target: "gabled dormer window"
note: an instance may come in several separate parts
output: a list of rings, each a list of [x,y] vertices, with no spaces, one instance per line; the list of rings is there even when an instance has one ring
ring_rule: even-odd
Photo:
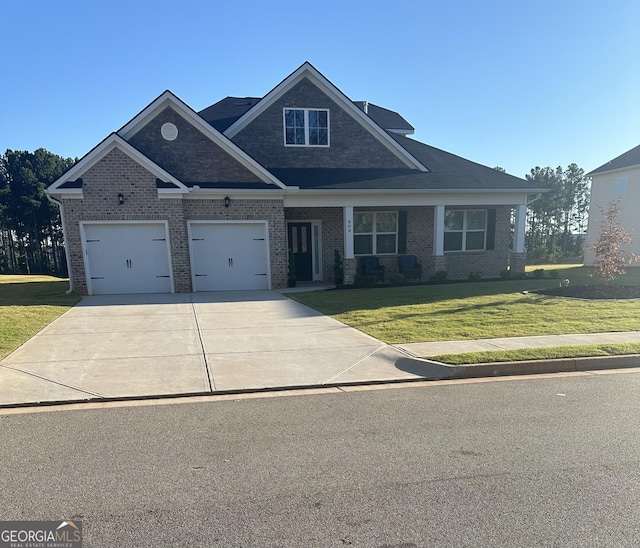
[[[289,108],[284,108],[284,137],[286,146],[329,146],[329,111],[325,109]]]

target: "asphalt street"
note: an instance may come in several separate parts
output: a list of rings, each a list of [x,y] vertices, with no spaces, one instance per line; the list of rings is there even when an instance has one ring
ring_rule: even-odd
[[[1,520],[72,519],[83,521],[85,546],[360,546],[373,547],[456,546],[518,546],[599,547],[640,546],[640,372],[610,371],[605,372],[459,381],[440,381],[417,387],[334,390],[330,393],[199,402],[30,412],[0,414],[1,445],[0,508]]]

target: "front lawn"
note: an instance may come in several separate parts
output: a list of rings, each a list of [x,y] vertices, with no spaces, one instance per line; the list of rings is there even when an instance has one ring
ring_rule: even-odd
[[[68,280],[47,276],[32,276],[0,275],[0,359],[4,358],[36,333],[79,301],[79,297],[73,294],[69,295],[64,294],[68,288]]]
[[[542,288],[558,287],[560,279],[569,279],[571,285],[598,284],[599,279],[587,277],[591,269],[586,267],[570,266],[561,268],[559,279],[549,277],[548,271],[543,278],[529,277],[523,280],[457,283],[364,289],[351,289],[290,294],[292,298],[390,344],[503,337],[607,332],[640,330],[640,300],[598,301],[572,300],[522,292]],[[640,284],[640,268],[629,268],[629,273],[613,282],[623,284]]]

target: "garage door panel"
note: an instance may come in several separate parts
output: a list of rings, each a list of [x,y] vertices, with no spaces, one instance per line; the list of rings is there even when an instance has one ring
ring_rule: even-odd
[[[268,272],[268,260],[265,223],[193,223],[191,227],[191,242],[194,288],[197,291],[267,289],[269,285]]]
[[[166,225],[158,223],[114,223],[112,224],[86,224],[84,228],[89,280],[91,292],[95,294],[143,293],[162,293],[171,292],[172,288],[166,232]]]

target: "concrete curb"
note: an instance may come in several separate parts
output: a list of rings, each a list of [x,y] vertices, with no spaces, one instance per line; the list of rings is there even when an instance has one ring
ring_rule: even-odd
[[[457,371],[449,378],[453,379],[524,375],[548,373],[616,369],[640,367],[640,355],[606,356],[556,359],[552,360],[538,360],[511,362],[495,362],[475,365],[457,366]]]
[[[594,370],[608,370],[640,367],[640,355],[606,356],[548,360],[538,360],[514,362],[499,362],[461,366],[445,366],[453,370],[450,375],[427,377],[388,379],[368,381],[338,382],[334,383],[246,389],[241,389],[172,394],[140,396],[91,398],[71,400],[59,400],[5,404],[0,404],[0,409],[9,409],[47,407],[57,407],[67,405],[160,400],[232,395],[301,391],[359,386],[398,385],[432,381],[474,378],[487,378],[505,376],[520,376],[566,372],[582,372]],[[416,359],[417,363],[425,360]]]

